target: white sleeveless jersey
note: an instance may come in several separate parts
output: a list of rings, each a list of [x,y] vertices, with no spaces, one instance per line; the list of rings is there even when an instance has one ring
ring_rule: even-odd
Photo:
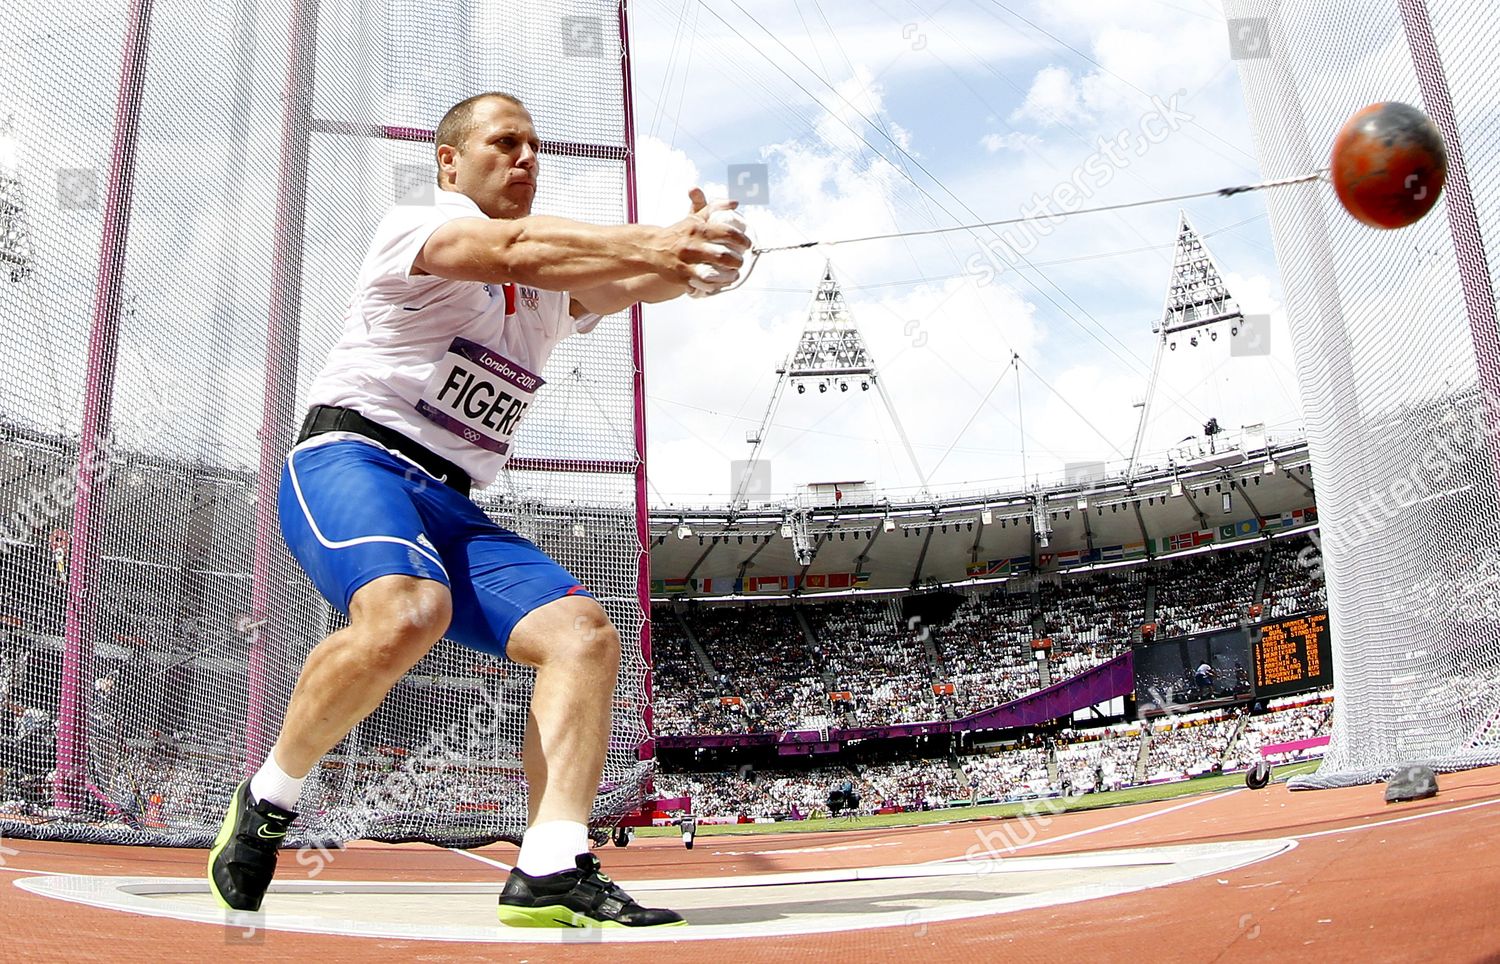
[[[307,404],[347,407],[412,439],[464,469],[479,486],[492,482],[511,454],[516,428],[543,383],[540,373],[553,348],[567,335],[592,329],[600,316],[569,317],[570,295],[522,286],[455,281],[412,273],[415,258],[435,230],[452,219],[486,217],[467,195],[439,190],[432,205],[396,205],[380,223],[370,245],[345,316],[344,332],[310,389]]]

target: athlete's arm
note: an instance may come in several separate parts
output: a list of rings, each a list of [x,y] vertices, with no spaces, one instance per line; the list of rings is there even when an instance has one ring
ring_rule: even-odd
[[[591,288],[572,292],[570,309],[573,317],[589,314],[608,315],[626,308],[638,302],[647,303],[658,303],[674,299],[689,292],[690,286],[651,275],[639,275],[632,278],[611,282]]]
[[[429,237],[413,262],[414,272],[462,281],[521,284],[548,290],[582,291],[616,281],[647,277],[686,287],[695,263],[733,270],[743,265],[742,251],[749,247],[749,239],[737,229],[693,215],[666,227],[643,225],[599,226],[552,216],[532,215],[515,219],[460,218],[442,225]]]

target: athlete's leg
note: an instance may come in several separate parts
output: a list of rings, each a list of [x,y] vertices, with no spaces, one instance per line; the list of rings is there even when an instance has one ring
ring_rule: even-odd
[[[499,920],[511,926],[680,926],[684,919],[670,910],[643,908],[601,872],[598,860],[588,849],[587,824],[599,787],[610,736],[611,711],[621,652],[619,636],[603,609],[569,573],[528,540],[497,526],[466,500],[459,505],[438,489],[422,495],[446,502],[449,516],[465,518],[465,530],[451,543],[442,543],[451,582],[454,616],[448,635],[455,641],[535,667],[536,675],[523,741],[523,761],[529,787],[529,821],[516,862],[498,902]]]
[[[304,778],[318,760],[380,704],[396,682],[429,651],[449,627],[452,611],[449,587],[436,581],[395,574],[376,578],[356,591],[349,605],[351,625],[327,637],[310,652],[292,694],[279,737],[273,750],[276,763],[293,778]]]
[[[559,598],[532,611],[514,627],[507,646],[508,657],[536,668],[536,679],[527,721],[523,759],[530,791],[530,825],[555,821],[587,822],[600,782],[610,733],[611,709],[620,660],[620,637],[600,605],[591,598],[576,595]]]

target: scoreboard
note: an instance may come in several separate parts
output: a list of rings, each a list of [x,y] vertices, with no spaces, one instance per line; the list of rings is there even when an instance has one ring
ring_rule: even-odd
[[[1263,700],[1333,686],[1331,642],[1327,611],[1316,611],[1269,619],[1260,624],[1246,623],[1238,627],[1138,643],[1133,654],[1137,708],[1143,715],[1152,715],[1233,701]],[[1199,671],[1205,663],[1211,668],[1206,677]]]
[[[1257,698],[1270,698],[1333,685],[1331,639],[1328,624],[1328,615],[1325,611],[1293,615],[1265,621],[1259,628],[1258,638],[1252,640],[1252,658],[1254,691]]]

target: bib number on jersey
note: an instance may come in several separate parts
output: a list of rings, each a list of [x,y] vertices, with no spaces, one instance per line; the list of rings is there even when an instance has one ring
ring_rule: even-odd
[[[501,455],[508,455],[513,436],[524,412],[528,409],[544,379],[472,340],[455,338],[425,387],[416,407],[423,416],[472,444]]]

